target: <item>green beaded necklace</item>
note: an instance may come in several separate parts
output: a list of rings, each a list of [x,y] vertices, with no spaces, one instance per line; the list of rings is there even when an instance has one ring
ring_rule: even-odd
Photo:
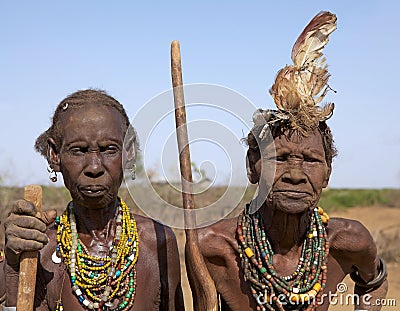
[[[104,257],[92,256],[87,248],[79,238],[72,201],[61,217],[56,218],[57,232],[57,245],[55,253],[61,256],[59,263],[63,262],[67,266],[73,291],[82,307],[87,310],[111,310],[118,311],[129,310],[133,306],[136,289],[136,263],[138,258],[139,244],[138,232],[134,215],[130,213],[129,208],[122,199],[118,197],[119,203],[116,218],[116,226],[114,239],[108,255]],[[62,311],[63,307],[61,297],[57,303],[56,311]]]
[[[300,258],[296,269],[292,274],[280,277],[274,267],[273,260],[274,251],[266,234],[264,223],[259,211],[249,214],[249,204],[238,218],[237,231],[237,237],[239,241],[239,252],[245,279],[250,282],[251,291],[258,304],[257,310],[313,310],[320,302],[322,291],[325,286],[327,271],[327,260],[329,249],[328,238],[324,222],[330,218],[325,214],[321,208],[314,208],[310,215],[310,223],[308,232],[304,241]]]

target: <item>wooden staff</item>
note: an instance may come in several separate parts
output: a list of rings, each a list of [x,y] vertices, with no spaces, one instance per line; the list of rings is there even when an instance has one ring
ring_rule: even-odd
[[[205,264],[204,259],[200,251],[196,226],[196,220],[194,212],[195,206],[193,197],[192,176],[190,154],[186,121],[186,116],[183,87],[180,48],[179,40],[171,42],[171,70],[173,90],[174,95],[176,128],[180,165],[185,226],[186,241],[185,248],[185,260],[188,278],[192,292],[193,304],[194,310],[205,311],[218,310],[218,302],[216,289],[213,281]]]
[[[17,311],[32,311],[34,306],[34,298],[36,281],[36,277],[38,257],[38,251],[30,251],[21,253],[20,265],[19,280],[17,302]],[[25,187],[24,199],[33,203],[38,211],[42,211],[42,188],[37,185],[30,185]]]

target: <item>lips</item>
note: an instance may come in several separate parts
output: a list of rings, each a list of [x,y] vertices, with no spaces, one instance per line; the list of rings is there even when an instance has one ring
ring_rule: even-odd
[[[288,189],[286,190],[273,190],[274,194],[280,194],[290,198],[298,198],[296,199],[307,197],[311,195],[309,192],[297,190]]]
[[[88,185],[90,186],[85,186],[79,187],[80,192],[89,197],[96,197],[104,195],[104,194],[107,190],[107,188],[103,186],[99,185]]]

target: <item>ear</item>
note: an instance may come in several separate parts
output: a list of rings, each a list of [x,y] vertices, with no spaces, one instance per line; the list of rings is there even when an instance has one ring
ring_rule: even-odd
[[[246,161],[247,176],[249,180],[252,184],[255,184],[259,182],[260,177],[257,172],[255,167],[257,162],[260,158],[260,156],[259,149],[255,150],[249,148],[247,152]]]
[[[328,185],[331,173],[331,171],[332,171],[330,166],[328,166],[327,174],[326,175],[322,185],[323,188],[326,188]]]
[[[47,152],[47,158],[48,162],[52,169],[56,172],[60,172],[60,163],[59,150],[57,150],[56,144],[54,139],[52,138],[48,138],[47,143],[48,143]]]
[[[135,164],[136,160],[136,136],[134,135],[130,135],[125,139],[124,146],[125,151],[126,155],[125,168],[132,168],[132,165]]]

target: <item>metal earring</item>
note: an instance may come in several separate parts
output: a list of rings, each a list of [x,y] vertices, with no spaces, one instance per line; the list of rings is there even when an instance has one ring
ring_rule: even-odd
[[[52,165],[48,165],[47,170],[49,174],[49,177],[50,181],[55,182],[57,182],[57,174],[51,166]]]
[[[136,164],[133,164],[131,170],[130,168],[131,179],[134,180],[136,179]]]

